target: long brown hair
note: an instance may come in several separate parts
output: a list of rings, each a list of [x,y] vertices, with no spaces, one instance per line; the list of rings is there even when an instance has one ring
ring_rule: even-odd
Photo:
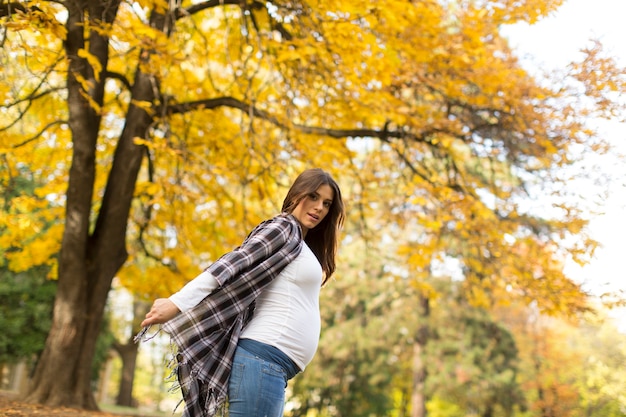
[[[345,211],[339,187],[330,174],[318,168],[312,168],[304,171],[298,176],[287,193],[283,203],[282,212],[287,213],[292,213],[302,199],[318,190],[320,186],[327,185],[332,188],[334,196],[328,213],[321,223],[306,233],[305,241],[317,258],[321,265],[324,273],[323,285],[332,275],[336,267],[335,260],[338,244],[338,230],[342,226],[345,216]]]

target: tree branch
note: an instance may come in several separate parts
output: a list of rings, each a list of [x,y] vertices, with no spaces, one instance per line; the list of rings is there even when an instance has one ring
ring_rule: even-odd
[[[184,9],[180,7],[176,12],[176,19],[188,16],[202,11],[210,8],[222,6],[227,5],[241,5],[243,2],[245,5],[245,0],[210,0],[200,3],[198,3]]]
[[[47,130],[51,127],[55,125],[63,125],[69,123],[65,120],[57,120],[50,123],[49,123],[45,126],[37,133],[31,137],[26,139],[20,143],[14,145],[10,147],[14,148],[18,148],[27,144],[37,139]]]
[[[105,75],[106,78],[111,79],[115,79],[119,81],[130,91],[132,90],[132,86],[130,82],[125,76],[121,74],[116,72],[106,71],[104,75]]]
[[[42,12],[42,10],[36,6],[27,6],[20,2],[10,2],[6,3],[0,4],[0,17],[4,17],[9,16],[13,14],[17,11],[21,12],[26,13],[33,11],[37,11]]]
[[[388,130],[386,127],[382,129],[334,129],[315,126],[310,126],[299,124],[292,124],[288,125],[265,111],[256,108],[253,104],[242,101],[233,97],[227,96],[216,98],[189,102],[171,105],[164,111],[159,111],[160,114],[181,114],[192,110],[207,109],[211,110],[220,107],[228,107],[238,109],[252,116],[260,118],[269,122],[278,127],[286,129],[291,128],[306,134],[321,135],[334,138],[367,137],[377,138],[387,142],[389,138],[405,138],[432,145],[425,135],[417,136],[402,130]]]
[[[420,135],[416,135],[402,129],[389,130],[389,122],[385,123],[383,129],[335,129],[316,126],[309,126],[301,124],[292,124],[288,125],[265,111],[258,109],[252,104],[229,96],[170,105],[169,107],[160,109],[159,113],[164,115],[181,114],[193,110],[207,109],[211,110],[220,107],[227,107],[234,108],[246,113],[252,117],[256,117],[265,120],[282,129],[294,129],[302,133],[337,138],[376,138],[390,145],[392,149],[405,164],[409,170],[426,181],[432,183],[411,161],[409,157],[395,146],[390,139],[400,139],[423,143],[434,148],[439,147],[429,139],[433,134],[445,132],[441,129],[432,129],[424,131]],[[456,192],[464,190],[461,185],[454,183],[446,185]]]
[[[210,0],[200,3],[198,3],[186,8],[178,8],[175,12],[175,19],[177,20],[200,12],[210,8],[227,5],[239,5],[242,9],[257,10],[266,8],[265,3],[258,1],[253,1],[249,4],[244,0]],[[279,32],[284,39],[289,41],[293,39],[293,37],[285,28],[282,23],[277,21],[270,15],[271,24],[273,29]]]

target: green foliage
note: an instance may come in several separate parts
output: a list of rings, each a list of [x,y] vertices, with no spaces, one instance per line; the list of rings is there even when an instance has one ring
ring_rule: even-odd
[[[57,283],[46,279],[47,272],[45,267],[35,267],[20,273],[11,272],[4,266],[0,266],[0,273],[0,334],[0,362],[12,362],[19,359],[29,359],[37,355],[43,350],[47,334],[50,328],[53,304]]]
[[[475,410],[481,415],[489,415],[499,408],[509,415],[515,407],[525,408],[524,396],[517,380],[518,350],[512,334],[500,324],[496,322],[483,310],[461,305],[450,305],[444,308],[444,321],[437,323],[433,331],[433,336],[428,345],[428,373],[429,377],[427,387],[431,394],[459,405],[466,410]]]
[[[622,417],[626,415],[626,373],[623,368],[626,363],[626,334],[619,332],[614,323],[604,317],[603,319],[583,324],[574,335],[578,336],[568,344],[578,350],[581,358],[579,362],[581,368],[577,374],[575,385],[580,397],[580,408],[585,410],[586,415],[609,417]]]

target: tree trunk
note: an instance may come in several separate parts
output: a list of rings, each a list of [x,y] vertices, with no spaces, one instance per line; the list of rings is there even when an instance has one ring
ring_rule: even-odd
[[[87,277],[79,275],[66,279],[59,279],[59,283],[65,282],[63,286],[59,285],[54,309],[52,326],[46,342],[46,346],[37,366],[33,379],[33,384],[27,397],[28,400],[55,406],[64,406],[80,408],[98,409],[91,388],[91,366],[107,294],[91,294],[92,305],[82,299],[87,296],[84,286]],[[69,288],[72,284],[76,285],[75,289]]]
[[[129,343],[123,345],[119,344],[116,344],[115,349],[120,355],[122,362],[121,379],[118,394],[116,401],[116,405],[130,407],[134,406],[133,394],[134,378],[139,345],[130,340]]]
[[[413,370],[412,393],[411,403],[412,405],[411,417],[426,417],[426,402],[425,385],[427,376],[427,372],[424,359],[424,353],[429,333],[428,326],[428,322],[430,311],[429,299],[425,296],[421,295],[419,298],[419,305],[418,312],[421,324],[418,330],[413,347]]]
[[[426,417],[426,402],[424,390],[426,375],[425,366],[423,360],[423,346],[418,342],[416,342],[413,347],[413,388],[411,404],[412,402],[412,408],[411,417]]]
[[[126,260],[126,232],[135,184],[146,148],[134,144],[134,137],[145,137],[152,119],[145,111],[131,103],[126,116],[126,123],[118,142],[95,226],[90,236],[95,173],[95,155],[101,117],[85,97],[88,93],[93,101],[102,105],[104,93],[104,76],[98,83],[91,67],[86,60],[78,58],[80,49],[85,48],[85,21],[91,16],[104,17],[107,22],[114,21],[120,1],[67,1],[68,11],[66,50],[70,65],[67,84],[69,111],[69,124],[73,139],[73,154],[68,183],[65,226],[59,262],[59,277],[52,324],[41,359],[38,363],[26,400],[51,405],[98,409],[91,385],[91,367],[106,302],[113,278]],[[132,100],[153,102],[158,84],[154,77],[137,70],[131,92]],[[108,61],[108,39],[93,31],[88,34],[90,54],[96,55],[105,69]],[[86,92],[76,78],[76,73],[91,81],[94,88]],[[164,16],[155,16],[155,27],[164,27]],[[144,59],[149,60],[151,55],[147,52]]]
[[[134,341],[134,336],[141,328],[141,323],[145,315],[150,310],[151,304],[136,300],[133,303],[133,318],[131,328],[131,335],[125,344],[115,343],[114,346],[122,361],[122,367],[120,384],[118,394],[116,401],[116,405],[130,407],[134,406],[133,390],[136,365],[139,347]]]

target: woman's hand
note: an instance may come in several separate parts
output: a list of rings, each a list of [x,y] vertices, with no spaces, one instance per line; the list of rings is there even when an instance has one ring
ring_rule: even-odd
[[[141,326],[144,327],[149,326],[155,324],[160,324],[164,323],[168,321],[177,315],[180,311],[176,305],[173,302],[166,298],[162,298],[155,300],[150,310],[146,315],[146,318],[142,321]]]

